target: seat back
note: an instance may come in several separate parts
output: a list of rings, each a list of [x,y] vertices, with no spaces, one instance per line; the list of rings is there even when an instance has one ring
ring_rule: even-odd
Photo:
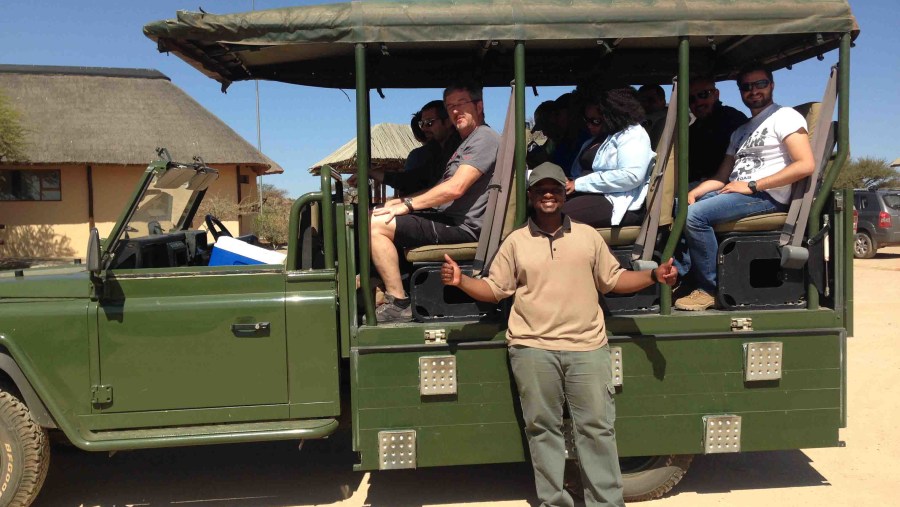
[[[674,146],[674,136],[677,119],[677,100],[670,100],[663,129],[657,147],[657,156],[648,181],[649,186],[646,201],[646,213],[637,239],[634,244],[631,257],[632,262],[640,260],[651,261],[658,231],[660,225],[669,225],[673,222],[672,211],[674,202],[675,184],[675,171],[668,170],[675,165]],[[678,84],[676,80],[673,84],[672,97],[677,97]]]
[[[834,138],[833,117],[837,93],[837,67],[833,66],[822,102],[801,105],[794,108],[806,116],[812,150],[815,160],[815,169],[811,176],[794,184],[792,188],[792,200],[786,221],[779,240],[779,245],[783,247],[788,246],[799,247],[805,231],[813,196],[825,166],[830,158],[835,143]]]
[[[515,83],[510,88],[510,96],[493,175],[488,188],[489,196],[478,244],[473,262],[472,271],[473,275],[486,274],[491,262],[499,247],[501,241],[513,228],[515,217],[515,188],[512,184],[514,179],[515,125]]]

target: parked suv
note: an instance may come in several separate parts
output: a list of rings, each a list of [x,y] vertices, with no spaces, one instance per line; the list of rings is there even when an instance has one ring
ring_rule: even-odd
[[[873,258],[879,248],[900,244],[900,189],[873,189],[855,190],[854,197],[855,208],[858,212],[858,224],[855,238],[854,253],[856,258]]]

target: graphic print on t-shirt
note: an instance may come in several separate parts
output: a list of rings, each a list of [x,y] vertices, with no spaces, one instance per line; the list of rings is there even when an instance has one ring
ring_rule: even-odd
[[[749,138],[744,141],[740,146],[735,162],[733,173],[735,175],[734,180],[739,181],[749,180],[754,172],[762,167],[763,161],[759,154],[758,150],[753,150],[753,148],[759,148],[765,145],[764,139],[768,133],[768,128],[764,127],[753,131]]]

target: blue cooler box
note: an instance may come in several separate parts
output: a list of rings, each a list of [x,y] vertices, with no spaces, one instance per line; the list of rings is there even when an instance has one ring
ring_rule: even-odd
[[[214,245],[208,266],[243,265],[274,264],[283,264],[287,255],[282,253],[248,244],[244,242],[231,237],[221,236]]]

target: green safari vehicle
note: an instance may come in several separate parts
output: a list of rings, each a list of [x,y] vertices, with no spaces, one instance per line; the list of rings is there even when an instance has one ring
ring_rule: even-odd
[[[614,84],[676,84],[649,184],[646,221],[639,227],[600,230],[625,268],[640,269],[671,256],[685,224],[687,184],[689,110],[687,83],[694,72],[728,79],[749,62],[761,62],[776,70],[832,54],[838,61],[820,64],[825,97],[819,103],[819,86],[801,110],[807,115],[817,162],[817,174],[796,184],[790,212],[739,221],[720,228],[718,310],[673,313],[671,289],[664,286],[605,300],[616,382],[617,436],[628,500],[655,499],[675,487],[697,454],[839,446],[839,430],[846,425],[846,338],[852,331],[852,192],[831,187],[848,158],[849,54],[858,27],[845,0],[786,0],[779,2],[601,0],[448,2],[353,2],[225,15],[179,12],[176,19],[149,23],[143,30],[162,52],[174,54],[226,88],[234,82],[256,79],[356,90],[359,182],[358,202],[346,199],[340,176],[323,169],[320,190],[301,196],[292,207],[286,258],[257,263],[220,262],[227,232],[210,216],[204,229],[197,210],[216,172],[202,164],[173,162],[162,149],[105,240],[93,230],[86,264],[0,273],[0,505],[26,506],[36,497],[47,472],[52,431],[86,452],[241,442],[324,438],[343,427],[351,431],[357,471],[524,461],[528,456],[505,348],[506,307],[478,304],[440,286],[436,263],[447,250],[475,275],[485,270],[504,233],[524,221],[526,91],[533,87],[570,86],[592,77]],[[387,325],[375,323],[369,249],[370,94],[393,88],[441,88],[461,76],[509,90],[509,104],[484,230],[478,242],[404,251],[415,322]],[[253,238],[227,238],[253,250]]]

